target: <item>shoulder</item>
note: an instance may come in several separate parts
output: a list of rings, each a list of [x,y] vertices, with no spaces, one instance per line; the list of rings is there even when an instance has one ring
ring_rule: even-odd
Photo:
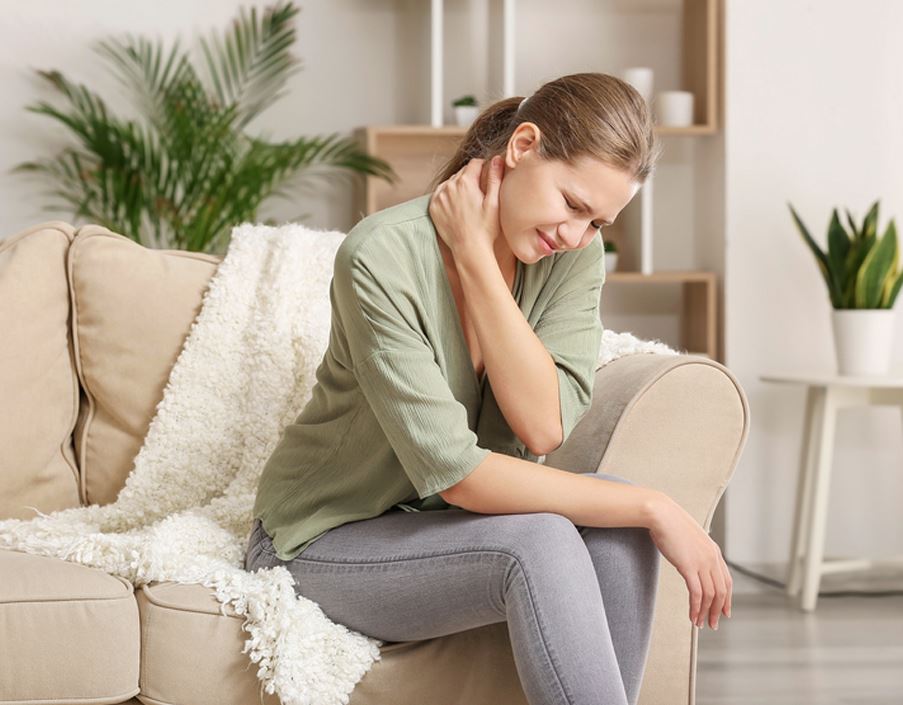
[[[340,300],[354,301],[382,315],[409,318],[415,317],[415,310],[434,295],[430,291],[431,283],[436,281],[437,246],[436,242],[437,234],[428,212],[429,194],[396,205],[365,217],[354,226],[337,248],[333,271],[333,290]]]
[[[376,275],[388,275],[414,271],[435,245],[432,241],[437,235],[428,210],[430,193],[395,205],[364,217],[347,234],[336,251],[336,269],[355,270],[365,269]]]

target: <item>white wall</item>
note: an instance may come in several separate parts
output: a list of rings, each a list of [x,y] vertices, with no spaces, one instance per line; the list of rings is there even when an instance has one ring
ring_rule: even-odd
[[[752,425],[748,446],[727,493],[728,554],[739,561],[787,561],[800,446],[804,395],[801,388],[760,383],[758,376],[772,370],[792,369],[833,370],[835,364],[828,294],[814,259],[799,236],[786,203],[790,201],[823,247],[832,207],[848,207],[860,220],[875,199],[881,198],[880,234],[891,216],[903,226],[903,17],[903,3],[881,0],[850,3],[843,0],[728,0],[726,11],[726,364],[738,377],[750,398]],[[900,411],[887,407],[842,410],[838,422],[827,546],[828,556],[903,554],[903,447]],[[903,318],[897,305],[894,365],[903,372]]]

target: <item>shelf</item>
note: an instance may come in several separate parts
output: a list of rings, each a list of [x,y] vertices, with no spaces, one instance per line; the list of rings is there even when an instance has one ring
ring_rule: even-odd
[[[623,271],[606,272],[606,283],[613,282],[636,283],[685,283],[704,282],[708,284],[716,282],[716,273],[698,270],[667,270],[663,271],[657,271],[650,274],[645,274],[641,272]]]
[[[690,354],[702,355],[723,363],[718,346],[717,274],[711,271],[691,270],[667,270],[645,274],[641,272],[619,271],[607,272],[604,287],[619,283],[648,285],[679,284],[682,289],[682,302],[680,318],[680,349],[699,351]]]

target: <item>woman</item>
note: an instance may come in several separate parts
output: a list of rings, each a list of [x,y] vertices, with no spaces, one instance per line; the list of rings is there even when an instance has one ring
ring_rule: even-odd
[[[648,651],[661,551],[683,574],[691,595],[690,619],[700,627],[730,613],[731,578],[717,545],[691,516],[664,494],[612,475],[568,472],[543,465],[544,456],[560,446],[590,406],[602,329],[598,305],[605,275],[601,227],[613,221],[652,171],[659,152],[647,104],[630,85],[605,74],[581,73],[552,80],[527,99],[503,99],[481,113],[429,193],[371,215],[357,224],[338,247],[330,290],[333,328],[309,403],[285,431],[261,474],[245,568],[284,566],[295,576],[297,592],[314,601],[336,622],[383,641],[423,640],[506,620],[518,672],[527,700],[534,705],[635,704]]]

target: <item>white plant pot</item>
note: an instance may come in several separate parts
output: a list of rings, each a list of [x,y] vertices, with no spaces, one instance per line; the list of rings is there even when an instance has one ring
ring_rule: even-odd
[[[618,258],[618,253],[614,252],[604,252],[605,270],[606,273],[617,271],[616,270]]]
[[[889,372],[892,349],[894,314],[893,309],[832,309],[832,320],[838,371],[839,375],[862,376],[885,375]]]
[[[458,126],[467,127],[476,119],[480,112],[479,106],[454,106],[454,111],[456,123]]]

